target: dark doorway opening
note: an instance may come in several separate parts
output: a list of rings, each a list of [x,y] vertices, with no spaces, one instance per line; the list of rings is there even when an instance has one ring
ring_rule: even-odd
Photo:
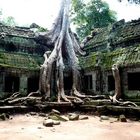
[[[140,90],[140,73],[128,73],[128,90]]]
[[[92,85],[93,84],[92,81],[92,75],[88,75],[84,76],[85,85],[85,89],[92,89],[93,88]]]
[[[29,78],[28,79],[27,91],[28,93],[32,92],[36,92],[39,88],[39,78],[37,77],[31,77]]]
[[[71,90],[72,88],[72,76],[65,76],[64,79],[64,90]]]
[[[116,90],[115,89],[115,81],[113,75],[109,75],[111,76],[108,76],[108,91]]]
[[[17,47],[12,43],[10,43],[6,46],[5,50],[9,52],[13,52],[17,51]]]
[[[19,77],[12,76],[9,76],[5,77],[5,92],[18,92],[19,90],[19,86],[20,82],[19,81]]]

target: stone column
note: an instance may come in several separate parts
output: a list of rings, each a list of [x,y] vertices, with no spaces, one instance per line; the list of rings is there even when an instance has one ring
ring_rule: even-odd
[[[19,91],[20,92],[23,94],[27,94],[27,85],[28,79],[26,75],[22,75],[20,78],[20,82]]]
[[[96,72],[93,72],[92,75],[92,89],[95,93],[96,91]]]

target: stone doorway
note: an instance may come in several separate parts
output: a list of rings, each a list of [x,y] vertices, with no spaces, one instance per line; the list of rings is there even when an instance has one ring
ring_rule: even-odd
[[[32,92],[36,92],[39,88],[39,78],[37,77],[30,77],[29,79],[28,77],[27,87],[27,91],[28,93]]]
[[[138,73],[128,73],[128,90],[140,90],[140,72],[136,72]]]
[[[113,75],[109,75],[108,78],[108,91],[112,91],[115,90],[115,81]]]
[[[19,90],[20,81],[19,77],[13,76],[6,76],[5,79],[5,87],[4,91],[7,92],[13,92],[11,93],[15,92],[18,92]]]

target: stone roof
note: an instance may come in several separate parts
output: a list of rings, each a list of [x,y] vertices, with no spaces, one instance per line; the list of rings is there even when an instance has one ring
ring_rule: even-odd
[[[8,26],[1,24],[0,25],[0,33],[4,33],[9,36],[16,36],[28,38],[34,38],[35,37],[35,33],[31,30],[29,29],[31,28],[25,27],[20,27],[16,26],[14,27]]]
[[[107,49],[113,50],[119,47],[128,47],[133,45],[134,44],[139,44],[140,42],[140,19],[136,20],[135,20],[128,22],[126,22],[123,20],[117,22],[112,25],[110,25],[107,27],[99,29],[94,29],[91,33],[90,38],[88,35],[87,39],[88,38],[85,44],[85,49],[87,52],[96,51],[104,51],[109,50]]]
[[[85,44],[85,51],[87,52],[87,56],[83,57],[80,57],[80,64],[83,69],[91,69],[99,67],[101,67],[105,69],[111,69],[111,68],[114,63],[118,63],[120,67],[122,67],[140,65],[140,19],[136,20],[134,20],[130,22],[125,23],[124,19],[120,21],[115,23],[114,24],[104,28],[98,29],[94,29],[92,32],[92,38],[91,35],[87,37],[87,41]]]
[[[109,26],[107,27],[101,28],[97,28],[92,31],[90,37],[90,38],[86,43],[84,49],[86,51],[90,50],[95,51],[97,51],[101,49],[105,49],[107,45],[108,41],[108,37],[110,28]]]
[[[40,47],[40,45],[37,41],[36,43],[35,37],[35,33],[31,30],[29,29],[31,28],[19,27],[13,27],[2,25],[0,25],[0,47],[1,49],[4,44],[12,43],[14,45],[20,47],[18,46],[22,46],[22,48],[24,47],[28,47],[33,48]]]
[[[44,58],[37,56],[35,56],[27,54],[20,54],[4,52],[0,52],[0,67],[15,68],[19,69],[32,70],[39,70],[40,66],[41,63],[42,65],[43,59]]]
[[[132,45],[133,44],[138,41],[139,41],[139,43],[140,43],[139,39],[140,41],[140,19],[136,20],[134,20],[130,22],[121,22],[123,23],[117,26],[117,23],[112,26],[112,29],[110,35],[109,42],[110,40],[110,45],[112,46],[116,46],[121,44],[121,43],[125,45],[127,45],[127,41],[129,44],[131,40],[132,41]]]
[[[115,63],[117,63],[120,67],[124,67],[140,65],[140,45],[136,45],[138,46],[134,46],[130,48],[119,48],[113,51],[109,52],[92,52],[89,56],[83,57],[80,58],[80,64],[83,69],[89,69],[94,68],[101,67],[105,69],[111,69],[112,65]]]
[[[14,27],[6,26],[2,24],[0,24],[0,67],[18,68],[22,69],[31,70],[39,70],[40,64],[43,63],[43,58],[42,56],[44,52],[44,46],[36,41],[35,38],[35,34],[30,28],[18,27]]]

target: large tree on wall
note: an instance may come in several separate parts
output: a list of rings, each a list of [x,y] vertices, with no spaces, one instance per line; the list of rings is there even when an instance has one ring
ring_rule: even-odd
[[[39,90],[35,93],[39,93],[45,96],[42,96],[46,99],[50,98],[51,94],[51,87],[52,81],[53,79],[57,86],[58,100],[59,103],[62,98],[65,101],[70,102],[71,99],[74,100],[82,102],[81,98],[90,97],[94,98],[92,97],[94,96],[88,96],[80,94],[78,86],[79,86],[78,78],[80,74],[79,73],[79,62],[76,54],[80,54],[83,55],[85,54],[77,41],[76,37],[75,36],[72,32],[70,28],[69,14],[71,2],[71,0],[62,0],[61,6],[59,14],[51,31],[49,32],[44,36],[46,40],[50,42],[54,47],[52,51],[48,51],[44,53],[44,56],[45,60],[40,69]],[[71,92],[74,96],[69,96],[65,95],[64,88],[64,75],[63,75],[65,63],[64,62],[64,56],[63,52],[65,52],[65,56],[67,56],[67,61],[68,61],[71,68],[73,82]],[[0,104],[6,104],[4,103],[13,104],[27,100],[29,103],[29,98],[31,101],[38,100],[38,98],[30,98],[30,96],[34,94],[34,93],[29,93],[28,97],[16,98],[21,94],[19,93],[14,93],[11,97],[1,101],[0,100]],[[114,96],[116,100],[114,100],[120,103],[118,100],[119,98],[118,94],[120,94],[119,90],[120,86],[118,86],[119,81],[117,82],[116,80],[116,95]],[[38,38],[40,35],[36,37]],[[54,66],[55,64],[55,68],[54,70]],[[54,72],[55,69],[55,74]]]
[[[60,11],[53,27],[51,31],[46,35],[46,39],[54,45],[53,51],[49,51],[45,52],[44,56],[45,60],[43,64],[40,69],[40,73],[39,88],[38,92],[44,95],[45,99],[47,99],[51,97],[51,81],[54,80],[57,86],[58,103],[62,99],[65,101],[70,102],[71,99],[82,102],[81,98],[88,97],[92,97],[93,99],[93,96],[88,96],[80,94],[78,86],[79,84],[78,78],[80,74],[79,71],[79,63],[78,58],[76,54],[78,53],[82,55],[86,54],[83,52],[81,47],[75,36],[72,32],[70,28],[69,13],[70,12],[71,0],[62,0]],[[64,64],[64,56],[63,52],[65,52],[65,57],[66,55],[68,60],[70,67],[71,65],[72,76],[73,82],[71,92],[74,96],[67,96],[64,91],[64,76],[63,74],[65,65]],[[120,83],[119,70],[115,71],[115,68],[111,70],[113,70],[113,74],[115,79],[115,88],[116,93],[114,97],[112,98],[118,103],[123,103],[118,101],[121,95],[120,88]],[[55,74],[53,71],[53,65],[55,65]],[[122,104],[126,104],[131,102],[125,102]],[[53,73],[55,75],[55,79],[53,75]],[[136,106],[135,103],[134,106]]]
[[[58,101],[59,103],[61,98],[65,101],[71,101],[68,99],[74,98],[78,100],[81,100],[78,97],[85,97],[85,96],[80,94],[77,89],[78,89],[79,66],[78,64],[79,62],[76,53],[78,53],[84,55],[84,53],[81,48],[70,28],[69,13],[71,4],[71,0],[62,0],[61,7],[59,13],[59,14],[51,31],[46,35],[46,39],[53,44],[54,44],[54,49],[51,51],[45,52],[44,56],[45,60],[42,66],[41,65],[40,73],[39,88],[39,92],[46,96],[44,97],[46,98],[50,98],[51,88],[51,81],[54,80],[53,78],[52,80],[53,70],[52,68],[54,64],[55,66],[55,80],[57,87],[58,97]],[[63,52],[65,52],[65,56],[67,56],[69,65],[71,66],[72,76],[73,81],[71,93],[77,97],[75,97],[70,97],[65,95],[64,88],[64,76],[63,74],[65,65],[64,64]]]

